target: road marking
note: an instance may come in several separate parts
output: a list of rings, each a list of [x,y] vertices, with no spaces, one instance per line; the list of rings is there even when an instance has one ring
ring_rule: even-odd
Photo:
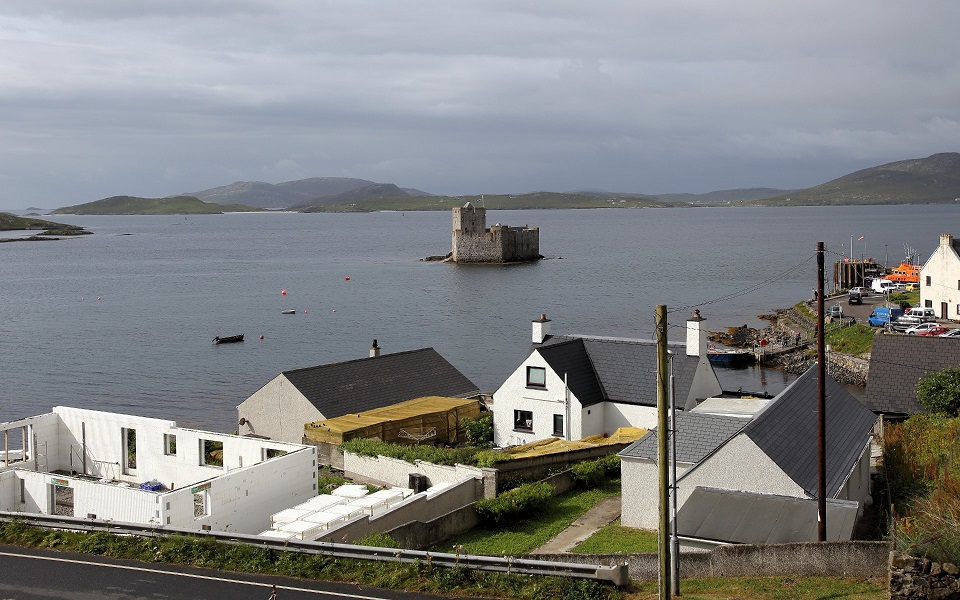
[[[7,556],[93,566],[105,567],[117,569],[185,577],[197,579],[231,583],[253,586],[271,588],[274,584],[264,583],[210,576],[147,568],[80,560],[0,551],[0,556]],[[277,589],[327,595],[360,600],[386,600],[382,597],[369,596],[288,586],[276,585]]]

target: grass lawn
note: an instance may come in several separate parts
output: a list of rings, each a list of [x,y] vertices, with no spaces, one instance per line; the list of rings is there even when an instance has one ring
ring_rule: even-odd
[[[826,333],[825,343],[830,344],[832,351],[853,355],[863,354],[871,351],[876,330],[868,325],[857,324],[848,326],[841,326],[837,324],[828,324],[825,329]]]
[[[887,599],[887,583],[881,579],[826,577],[771,577],[769,578],[717,578],[682,580],[680,587],[682,597],[686,600],[728,599],[735,598],[742,600],[816,600],[821,599],[876,600]],[[657,582],[645,582],[624,594],[624,600],[647,600],[657,598]]]
[[[555,498],[543,513],[522,519],[518,522],[495,527],[479,527],[456,538],[450,539],[431,549],[440,552],[453,552],[457,546],[462,546],[465,553],[500,556],[505,555],[519,555],[531,552],[557,535],[604,497],[620,494],[620,479],[607,481],[603,487],[587,490],[574,490]]]
[[[645,530],[623,527],[618,520],[602,528],[589,538],[576,546],[571,552],[588,554],[635,553],[656,553],[658,549],[657,541],[658,537],[656,531]]]

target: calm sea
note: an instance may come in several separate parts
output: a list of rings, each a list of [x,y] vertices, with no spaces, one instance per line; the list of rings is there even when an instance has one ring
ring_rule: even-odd
[[[656,304],[669,305],[672,340],[683,341],[682,323],[698,306],[712,330],[740,324],[761,325],[756,316],[808,297],[816,276],[815,245],[820,239],[828,245],[828,262],[848,253],[852,234],[854,255],[898,262],[907,243],[927,257],[947,224],[959,222],[960,205],[918,207],[723,208],[719,209],[490,211],[487,223],[540,226],[543,262],[508,266],[464,266],[421,262],[417,259],[450,251],[450,213],[298,214],[244,214],[201,216],[64,217],[56,219],[89,227],[96,235],[56,242],[0,244],[0,421],[46,412],[60,404],[174,419],[182,425],[228,431],[236,428],[236,406],[280,371],[364,357],[375,337],[385,353],[433,346],[484,390],[493,391],[528,353],[531,320],[546,312],[555,332],[652,338]],[[720,370],[724,386],[777,393],[790,379],[781,372]],[[245,333],[246,342],[215,347],[212,337]]]

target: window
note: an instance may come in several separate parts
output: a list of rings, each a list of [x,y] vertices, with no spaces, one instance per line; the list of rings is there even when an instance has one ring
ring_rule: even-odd
[[[532,387],[545,388],[545,368],[541,367],[527,367],[527,386]]]
[[[124,455],[123,474],[135,474],[135,470],[137,466],[137,450],[136,429],[122,428],[122,432],[124,448]]]
[[[201,458],[200,465],[223,467],[223,442],[214,440],[200,439],[200,452]]]
[[[932,308],[932,300],[928,299],[929,300],[925,300],[925,308]]]
[[[925,285],[927,286],[931,286],[931,276],[926,276],[925,279]]]
[[[515,410],[514,413],[514,428],[520,430],[529,431],[533,431],[533,414],[531,411]]]
[[[174,456],[177,454],[176,447],[176,434],[164,434],[164,454],[170,456]]]
[[[264,448],[264,460],[268,460],[277,457],[286,455],[288,452],[283,450],[270,448]]]
[[[563,414],[553,414],[553,435],[560,436],[564,436],[564,431]]]

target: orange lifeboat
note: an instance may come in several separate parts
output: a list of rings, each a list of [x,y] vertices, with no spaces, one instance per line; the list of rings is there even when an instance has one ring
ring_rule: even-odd
[[[901,262],[899,266],[891,270],[892,271],[888,274],[883,277],[895,283],[919,283],[920,279],[920,270],[923,265],[917,265],[907,262]]]

